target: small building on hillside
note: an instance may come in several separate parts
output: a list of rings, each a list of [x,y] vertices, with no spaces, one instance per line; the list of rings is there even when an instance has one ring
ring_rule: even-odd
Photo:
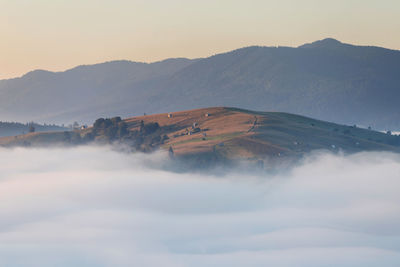
[[[168,113],[168,118],[172,118],[173,117],[172,113]]]

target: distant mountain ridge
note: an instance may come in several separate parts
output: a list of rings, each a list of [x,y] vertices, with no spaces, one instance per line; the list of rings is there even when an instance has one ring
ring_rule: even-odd
[[[33,71],[20,78],[0,81],[0,120],[28,120],[64,123],[69,123],[73,121],[90,122],[99,117],[139,115],[145,113],[157,113],[212,106],[234,106],[247,109],[289,112],[340,123],[368,126],[378,129],[400,129],[400,51],[370,46],[356,46],[342,43],[330,38],[293,48],[289,47],[247,47],[201,59],[171,59],[154,63],[139,63],[127,61],[116,61],[86,66],[81,66],[62,72]]]

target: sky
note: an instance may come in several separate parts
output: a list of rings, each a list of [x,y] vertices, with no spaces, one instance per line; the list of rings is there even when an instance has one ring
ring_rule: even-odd
[[[311,156],[295,168],[272,174],[261,172],[246,172],[244,167],[217,177],[212,173],[175,173],[154,167],[166,162],[165,154],[135,154],[119,153],[104,147],[81,147],[74,148],[33,149],[19,148],[11,150],[0,147],[0,266],[18,267],[83,266],[132,266],[167,267],[240,266],[315,267],[328,266],[369,267],[374,266],[397,267],[400,260],[400,198],[399,189],[400,158],[398,154],[382,153],[361,153],[348,156],[318,153]]]
[[[35,69],[44,69],[54,71],[60,71],[82,64],[92,64],[106,61],[122,59],[145,62],[152,62],[173,57],[184,57],[193,58],[204,57],[246,46],[254,45],[277,46],[296,46],[328,37],[335,38],[347,43],[379,46],[400,50],[400,1],[396,0],[278,0],[250,0],[246,1],[226,0],[113,0],[0,0],[0,79],[16,77]]]

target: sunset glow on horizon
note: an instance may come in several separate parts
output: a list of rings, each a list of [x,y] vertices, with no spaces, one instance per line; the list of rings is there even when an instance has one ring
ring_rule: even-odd
[[[327,1],[305,0],[264,1],[260,0],[245,1],[211,0],[196,1],[171,0],[167,1],[119,0],[114,1],[98,0],[71,1],[53,0],[0,0],[0,79],[16,77],[35,69],[43,69],[53,71],[61,71],[82,64],[92,64],[106,61],[123,59],[144,62],[152,62],[174,57],[200,58],[250,45],[275,46],[296,46],[329,37],[351,44],[380,46],[392,49],[400,49],[400,37],[398,33],[400,29],[400,2],[395,0],[374,1],[370,0]]]

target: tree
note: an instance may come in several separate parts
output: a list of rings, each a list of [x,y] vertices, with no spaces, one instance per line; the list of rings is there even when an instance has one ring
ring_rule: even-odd
[[[174,156],[174,152],[172,146],[171,147],[170,145],[169,149],[168,153],[169,151],[169,155],[172,159]]]
[[[103,126],[105,120],[104,118],[100,118],[96,120],[93,126],[94,130],[97,130]]]
[[[35,132],[35,128],[33,123],[30,123],[29,126],[29,133],[34,133]]]
[[[139,130],[140,133],[143,133],[144,129],[144,122],[145,121],[141,120]]]
[[[113,125],[117,125],[118,123],[122,121],[121,117],[113,117],[115,118],[111,118],[111,121]]]
[[[158,123],[156,121],[155,123],[151,122],[149,123],[144,125],[144,134],[151,134],[158,130],[160,128]],[[142,128],[142,125],[141,126]]]
[[[110,140],[116,139],[114,138],[116,137],[118,130],[118,128],[114,126],[112,126],[105,128],[104,133],[104,135]]]
[[[126,123],[122,121],[118,123],[118,131],[117,133],[119,138],[121,138],[129,134],[128,127]]]

